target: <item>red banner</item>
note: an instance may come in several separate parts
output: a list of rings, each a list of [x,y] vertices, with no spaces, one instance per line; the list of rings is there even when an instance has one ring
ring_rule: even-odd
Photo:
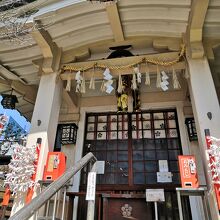
[[[218,205],[218,209],[220,210],[220,188],[219,179],[218,175],[215,175],[215,171],[214,171],[216,168],[215,164],[216,160],[215,162],[215,158],[211,153],[207,153],[209,154],[209,162],[212,175],[212,179],[214,183],[214,188],[215,192]],[[207,148],[209,151],[212,144],[211,138],[210,134],[208,130],[206,130],[206,137],[205,135],[206,139]]]

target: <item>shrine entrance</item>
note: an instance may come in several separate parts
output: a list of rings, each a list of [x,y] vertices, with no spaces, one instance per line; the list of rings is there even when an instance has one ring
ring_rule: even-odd
[[[117,220],[127,218],[141,220],[147,219],[152,220],[155,218],[154,213],[154,204],[146,202],[145,190],[157,188],[165,190],[165,202],[158,204],[159,219],[179,220],[175,188],[180,186],[178,163],[178,155],[182,154],[178,124],[176,109],[167,109],[169,110],[149,111],[145,111],[134,113],[89,113],[86,117],[86,128],[84,144],[84,155],[91,151],[96,156],[98,160],[105,160],[105,174],[97,176],[96,220]],[[84,198],[86,186],[87,167],[82,172],[81,176],[80,195],[78,214],[78,219],[82,220],[86,218],[86,202]],[[183,201],[186,217],[185,219],[191,219],[190,209],[188,201]],[[157,172],[170,172],[169,179],[163,176],[159,177]],[[166,164],[164,170],[160,166],[161,161]]]

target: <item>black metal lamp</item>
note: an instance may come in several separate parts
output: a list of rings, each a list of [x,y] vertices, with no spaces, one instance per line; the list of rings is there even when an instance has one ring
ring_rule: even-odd
[[[3,98],[1,102],[2,105],[4,109],[15,109],[15,104],[18,103],[18,99],[17,99],[16,95],[8,94],[1,94],[1,95]]]
[[[76,143],[77,133],[78,126],[74,123],[70,123],[72,124],[63,124],[59,125],[61,130],[61,142],[63,145],[70,144],[74,144]]]
[[[194,141],[198,140],[197,133],[196,129],[195,122],[194,118],[186,118],[185,121],[185,125],[186,123],[189,139],[190,141]]]

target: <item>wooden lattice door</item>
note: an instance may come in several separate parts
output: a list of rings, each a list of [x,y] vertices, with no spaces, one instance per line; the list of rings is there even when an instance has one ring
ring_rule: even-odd
[[[123,195],[133,195],[140,194],[144,196],[145,189],[150,188],[162,188],[166,191],[167,203],[161,204],[160,211],[161,219],[178,220],[178,212],[176,200],[175,187],[180,186],[178,163],[178,157],[182,152],[181,147],[180,136],[178,126],[177,114],[175,109],[169,110],[145,111],[134,113],[121,114],[119,113],[91,113],[87,114],[86,119],[84,146],[84,155],[90,151],[96,156],[98,160],[105,160],[105,175],[97,175],[97,190],[100,194],[108,192],[118,195],[118,199],[114,198],[109,201],[112,206],[112,210],[115,210],[118,205],[124,202]],[[159,172],[159,160],[166,160],[168,165],[169,170],[172,174],[172,182],[159,182],[157,176],[157,172]],[[144,199],[140,201],[134,198],[129,200],[138,211],[136,219],[147,219],[151,220],[153,215],[151,210],[143,214],[140,218],[141,209],[147,209]],[[80,189],[85,192],[86,186],[86,178],[88,171],[86,167],[82,172]],[[106,216],[110,215],[108,220],[116,220],[116,215],[119,215],[118,218],[125,218],[120,216],[121,212],[114,212],[111,214],[106,211]],[[104,204],[104,200],[99,203],[100,209],[104,209],[100,204]],[[100,220],[102,215],[100,213],[99,218]]]

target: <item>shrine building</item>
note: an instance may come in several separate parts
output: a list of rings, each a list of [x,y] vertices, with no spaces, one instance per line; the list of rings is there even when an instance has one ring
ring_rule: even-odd
[[[220,0],[129,0],[107,1],[65,0],[34,0],[22,5],[16,5],[15,10],[21,20],[28,16],[27,23],[14,30],[4,19],[7,4],[0,3],[0,91],[1,95],[16,96],[15,108],[31,122],[31,128],[27,141],[28,146],[36,145],[38,140],[41,139],[40,152],[37,167],[36,180],[42,180],[47,162],[48,152],[63,152],[66,157],[66,168],[72,167],[82,158],[90,152],[102,163],[103,173],[96,176],[96,186],[94,208],[94,220],[144,219],[177,220],[208,220],[219,220],[220,198],[218,176],[213,177],[213,169],[207,136],[211,136],[220,139],[220,110],[219,106],[220,90]],[[66,214],[62,217],[43,219],[62,219],[85,220],[87,215],[87,178],[90,166],[86,166],[70,179],[65,200]],[[195,191],[193,182],[188,181],[184,187],[189,189],[180,199],[182,203],[182,215],[179,211],[178,189],[182,190],[179,161],[180,155],[194,155],[195,163],[190,165],[191,173],[196,175]],[[16,215],[17,211],[26,206],[24,196],[17,195],[14,199],[11,215]],[[156,195],[158,189],[163,191],[164,201],[158,200],[154,203],[146,198],[151,192]],[[201,189],[201,195],[193,194]],[[39,195],[35,192],[33,198]],[[155,203],[158,209],[155,213]]]

